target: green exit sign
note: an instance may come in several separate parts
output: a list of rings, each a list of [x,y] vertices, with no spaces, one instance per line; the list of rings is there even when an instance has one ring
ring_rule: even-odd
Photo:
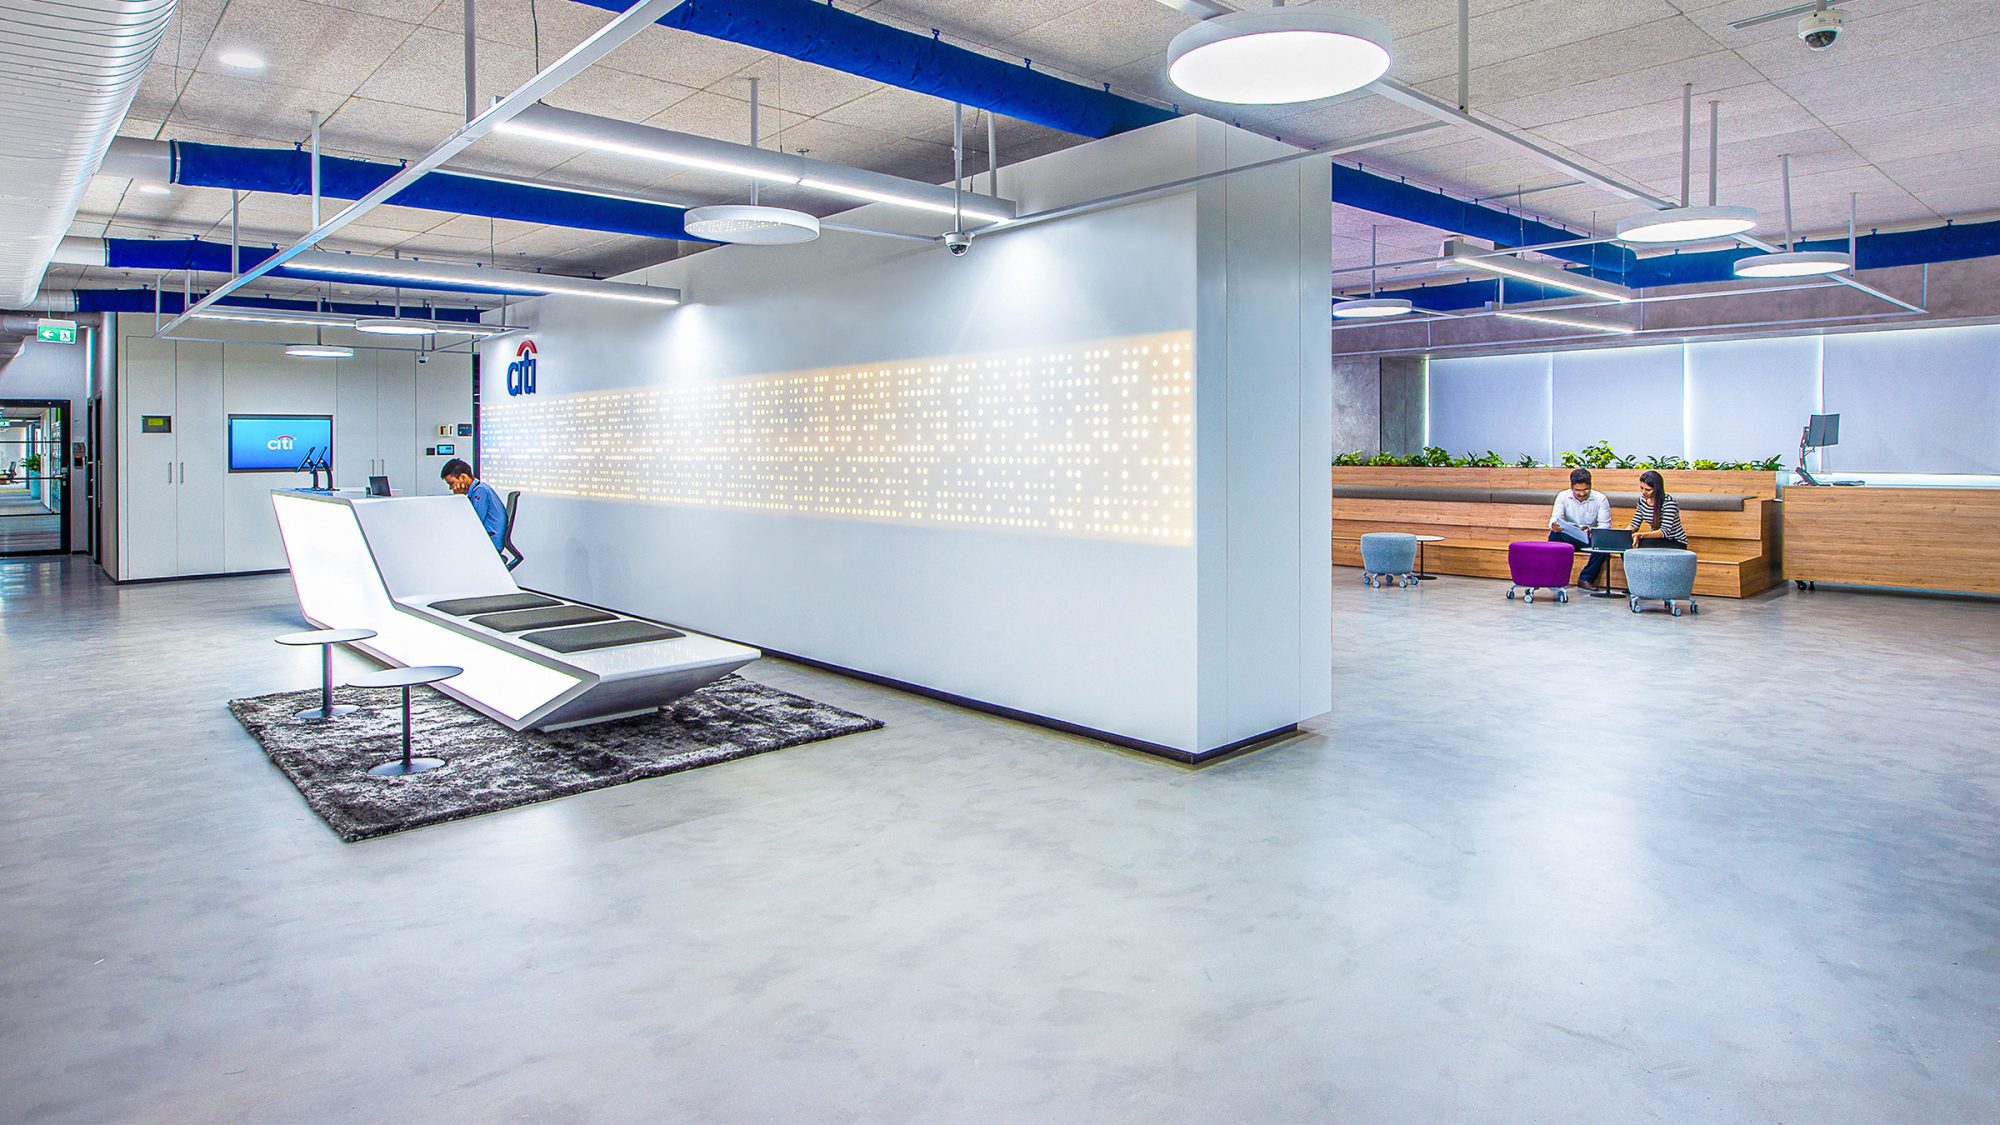
[[[38,321],[37,340],[44,343],[75,344],[77,325],[72,321],[42,319]]]

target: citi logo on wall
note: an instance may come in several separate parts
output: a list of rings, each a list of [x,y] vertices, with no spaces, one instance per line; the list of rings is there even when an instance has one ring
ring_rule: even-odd
[[[294,439],[292,435],[280,435],[266,442],[267,449],[274,451],[290,450],[294,448]]]
[[[507,389],[510,396],[530,395],[536,392],[536,356],[539,349],[531,339],[524,339],[517,349],[516,358],[507,368]]]

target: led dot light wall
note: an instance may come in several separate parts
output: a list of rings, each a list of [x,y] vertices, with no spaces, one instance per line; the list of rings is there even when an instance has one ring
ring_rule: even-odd
[[[920,359],[725,379],[684,378],[665,385],[570,395],[509,398],[488,407],[483,423],[481,476],[499,488],[549,495],[1183,545],[1192,543],[1193,431],[1193,338],[1186,331],[1048,349]]]

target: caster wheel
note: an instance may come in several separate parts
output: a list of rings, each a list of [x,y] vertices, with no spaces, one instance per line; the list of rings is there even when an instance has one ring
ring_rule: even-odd
[[[1364,574],[1361,579],[1365,587],[1372,587],[1373,581],[1371,577],[1365,574]]]
[[[1677,617],[1682,616],[1682,611],[1681,607],[1669,605],[1669,611],[1672,616]]]
[[[1690,602],[1688,609],[1691,614],[1698,614],[1699,610],[1699,605],[1697,603]]]
[[[1797,591],[1804,591],[1807,587],[1806,581],[1802,580],[1796,580],[1795,584]]]
[[[1567,591],[1558,590],[1556,594],[1556,601],[1560,604],[1565,604],[1569,601],[1569,597]]]
[[[1523,595],[1523,601],[1527,604],[1532,604],[1534,600],[1534,594],[1532,590]]]
[[[1411,584],[1409,578],[1405,577],[1400,577],[1397,581],[1398,586],[1401,588],[1408,588]]]
[[[1517,591],[1511,586],[1506,593],[1507,600],[1515,600]]]

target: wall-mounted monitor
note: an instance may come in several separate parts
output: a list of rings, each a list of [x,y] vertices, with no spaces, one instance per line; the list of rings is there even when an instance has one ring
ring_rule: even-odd
[[[230,415],[228,419],[229,472],[297,472],[309,451],[314,451],[314,461],[331,461],[333,418],[329,415]]]

